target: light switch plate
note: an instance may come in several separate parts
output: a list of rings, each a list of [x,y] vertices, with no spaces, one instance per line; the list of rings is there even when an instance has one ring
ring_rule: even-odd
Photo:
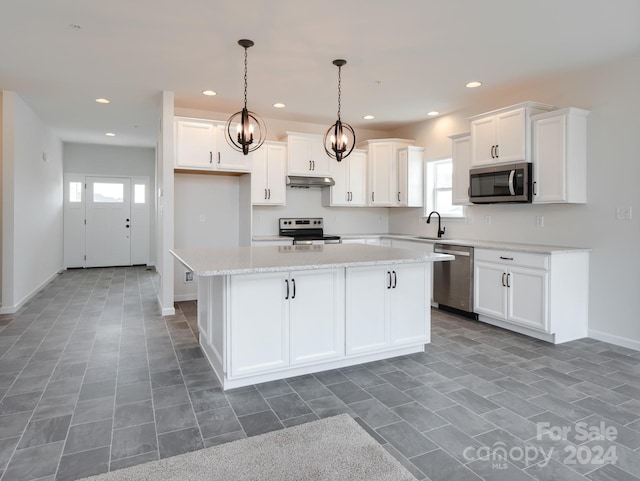
[[[629,207],[617,207],[616,210],[616,220],[631,220],[632,218],[632,207],[628,206]]]
[[[536,226],[539,227],[544,227],[544,216],[536,216]]]
[[[492,223],[492,217],[490,215],[486,215],[488,216],[485,216],[485,224],[489,225],[490,224]]]

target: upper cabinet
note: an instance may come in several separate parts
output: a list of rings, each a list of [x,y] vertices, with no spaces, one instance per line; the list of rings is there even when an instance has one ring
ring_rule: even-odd
[[[551,110],[553,106],[532,102],[524,103],[493,111],[470,118],[471,122],[471,165],[475,167],[495,164],[526,161],[531,162],[531,116]]]
[[[324,149],[323,139],[322,135],[287,132],[281,139],[287,141],[288,159],[288,175],[308,176],[312,177],[319,176],[330,176],[330,159]]]
[[[424,147],[409,146],[398,150],[398,183],[397,206],[408,207],[422,207],[424,200]]]
[[[245,173],[251,171],[251,156],[246,156],[230,147],[226,141],[225,122],[202,119],[182,118],[176,117],[174,122],[175,134],[175,169],[182,169]]]
[[[251,196],[252,204],[257,205],[284,205],[286,197],[286,144],[279,142],[274,142],[266,141],[261,148],[252,153]]]
[[[586,203],[586,187],[587,117],[590,111],[574,108],[565,108],[532,117],[533,127],[533,154],[534,164],[533,203]]]
[[[469,170],[471,162],[471,137],[469,133],[455,135],[450,137],[452,140],[452,205],[470,205],[469,198]]]
[[[323,189],[323,204],[331,206],[367,206],[367,152],[363,150],[353,150],[349,156],[345,158],[340,162],[334,161],[331,164],[331,174],[336,184],[328,189]],[[326,199],[327,193],[329,196],[329,201],[327,204]]]
[[[369,180],[369,205],[374,206],[399,206],[403,202],[401,188],[406,188],[403,181],[403,187],[399,187],[399,150],[413,145],[414,141],[403,139],[378,139],[364,141],[357,146],[360,148],[366,148],[368,152],[368,156],[369,170],[368,174]],[[424,180],[420,178],[420,184]],[[409,198],[407,193],[405,199]]]

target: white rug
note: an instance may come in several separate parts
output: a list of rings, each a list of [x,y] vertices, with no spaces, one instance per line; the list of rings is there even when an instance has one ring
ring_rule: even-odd
[[[347,414],[337,416],[197,451],[91,477],[84,479],[94,481],[281,481],[415,481],[414,477]]]

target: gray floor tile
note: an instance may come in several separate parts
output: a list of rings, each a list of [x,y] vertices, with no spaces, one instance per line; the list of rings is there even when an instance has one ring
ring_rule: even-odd
[[[197,420],[204,438],[212,438],[242,430],[242,427],[238,421],[237,417],[231,407],[226,406],[208,411],[204,411],[197,414]]]
[[[0,472],[2,472],[9,461],[21,437],[17,436],[10,438],[0,439]]]
[[[416,377],[417,380],[423,384],[439,392],[444,393],[451,392],[457,390],[459,390],[462,386],[456,382],[437,373],[433,372],[427,374]]]
[[[359,387],[354,382],[348,381],[343,383],[328,385],[329,390],[346,404],[349,404],[371,398],[371,395],[366,391]],[[380,385],[375,387],[381,388],[387,385]]]
[[[209,438],[204,440],[204,445],[206,448],[242,439],[246,438],[245,432],[241,430],[234,432],[230,433],[221,435],[216,437]]]
[[[141,464],[157,460],[159,459],[159,452],[156,450],[134,456],[117,460],[112,460],[109,466],[110,471],[112,471]]]
[[[396,423],[384,426],[375,430],[380,435],[392,445],[404,456],[409,458],[432,451],[439,447],[422,434],[404,421],[401,421]]]
[[[5,470],[2,481],[22,481],[36,479],[55,474],[63,447],[64,441],[52,443],[25,449],[17,450]]]
[[[532,402],[570,421],[577,421],[590,415],[592,412],[582,408],[576,403],[568,403],[552,396],[547,394],[542,396],[536,397],[531,399]]]
[[[327,388],[314,377],[310,377],[304,379],[293,381],[289,381],[289,385],[298,393],[303,400],[307,401],[330,395],[332,393]]]
[[[440,416],[447,421],[469,435],[474,436],[491,430],[496,427],[486,419],[461,405],[455,405],[453,406],[436,411],[436,414]]]
[[[125,404],[116,405],[114,413],[113,425],[113,429],[119,429],[136,425],[149,423],[154,421],[154,415],[153,406],[151,400],[147,400]]]
[[[321,418],[329,417],[344,413],[353,414],[352,410],[336,396],[331,395],[324,397],[308,401],[307,404],[315,413],[315,414]]]
[[[157,450],[157,442],[155,424],[150,423],[112,431],[113,435],[111,447],[111,456],[112,460],[125,458]]]
[[[469,463],[466,466],[484,479],[495,481],[534,481],[534,478],[513,464],[505,460],[497,461],[489,456]]]
[[[291,393],[273,397],[266,400],[273,411],[274,411],[280,420],[284,420],[301,416],[311,414],[312,410],[308,406],[296,393]]]
[[[284,427],[272,410],[267,411],[251,414],[244,416],[238,417],[238,419],[241,424],[243,429],[248,436],[252,436],[281,429]]]
[[[576,405],[586,410],[605,417],[622,424],[630,423],[635,421],[639,418],[636,414],[591,397],[587,397],[574,403]]]
[[[237,416],[242,416],[267,410],[269,406],[262,396],[257,390],[254,389],[249,391],[227,394],[227,399],[231,405]]]
[[[21,394],[11,396],[5,396],[0,403],[0,416],[18,413],[22,412],[31,411],[35,408],[41,396],[41,392]]]
[[[480,443],[459,429],[452,425],[448,425],[425,432],[425,436],[432,441],[439,447],[445,450],[448,454],[464,464],[469,461],[468,452],[476,448],[480,447]]]
[[[545,392],[541,390],[531,386],[523,383],[511,378],[505,378],[494,381],[494,383],[501,388],[514,394],[526,400],[530,399],[534,397],[543,395]]]
[[[23,412],[21,413],[13,414],[0,417],[0,439],[9,438],[17,436],[21,436],[29,421],[31,414],[30,412]]]
[[[151,385],[154,389],[157,388],[180,384],[184,383],[181,372],[178,368],[173,370],[154,372],[151,373]]]
[[[285,427],[291,427],[295,426],[309,422],[316,421],[320,419],[314,412],[309,414],[283,420],[281,421]]]
[[[112,424],[111,419],[106,419],[72,426],[69,430],[64,450],[64,454],[70,454],[80,452],[85,450],[109,446],[111,442],[111,434]]]
[[[187,428],[191,428],[196,426],[196,419],[191,404],[189,403],[158,409],[155,412],[155,418],[158,434],[174,431],[183,430]],[[161,455],[162,457],[162,449],[160,449]]]
[[[455,459],[440,449],[409,459],[417,468],[428,476],[431,481],[448,481],[452,480],[461,481],[481,481],[481,478]]]
[[[71,425],[73,425],[105,419],[110,419],[113,417],[114,407],[114,397],[107,397],[78,403],[74,412]]]
[[[385,381],[375,374],[367,369],[363,368],[362,369],[350,370],[343,374],[349,379],[344,381],[350,380],[360,387],[362,388],[366,388],[378,385],[384,383]]]
[[[422,432],[429,430],[448,424],[448,422],[444,419],[417,402],[410,402],[412,403],[404,404],[390,409],[396,414],[419,431]]]
[[[265,399],[268,398],[285,394],[292,393],[293,390],[286,381],[282,380],[277,380],[256,385],[256,387]]]
[[[160,388],[153,389],[152,394],[154,405],[156,409],[182,404],[190,402],[190,398],[184,385],[174,385]]]
[[[585,481],[584,477],[567,467],[563,464],[553,459],[548,462],[542,462],[525,469],[525,472],[534,478],[540,481],[560,480],[565,481]]]
[[[198,429],[194,427],[162,434],[158,434],[158,442],[160,457],[164,458],[181,454],[204,448],[204,444],[202,438]]]
[[[422,481],[426,479],[425,475],[412,463],[404,456],[394,447],[388,443],[383,445],[383,448],[397,460],[403,467],[409,471],[416,480]]]
[[[84,401],[106,397],[114,396],[115,390],[115,380],[108,382],[103,382],[83,383],[80,390],[79,397],[79,401]]]
[[[429,387],[426,386],[406,391],[409,396],[429,409],[436,411],[436,410],[452,406],[457,403],[455,401]]]
[[[385,373],[381,374],[380,377],[398,389],[402,391],[419,387],[423,385],[422,383],[417,380],[413,377],[402,371],[391,371],[393,372]]]
[[[498,426],[523,440],[527,440],[537,435],[538,428],[536,424],[504,408],[502,408],[484,414],[483,416],[497,426]]]
[[[379,401],[375,399],[369,399],[351,404],[349,406],[354,412],[358,416],[370,426],[374,429],[390,424],[401,421],[400,417]]]
[[[488,397],[489,400],[506,408],[523,417],[527,418],[541,413],[545,411],[545,409],[537,405],[527,401],[512,393],[506,391],[504,392],[489,396]]]
[[[56,476],[56,481],[70,481],[107,472],[109,468],[110,449],[108,446],[96,449],[88,450],[79,453],[63,455],[60,461]]]
[[[34,421],[29,422],[21,439],[17,449],[22,449],[64,440],[66,438],[69,425],[71,421],[71,415],[64,416]]]
[[[316,377],[319,381],[325,385],[335,384],[348,381],[349,379],[337,369],[336,370],[322,371],[324,372],[314,373],[314,377]],[[261,388],[258,386],[259,390]]]
[[[116,405],[124,404],[152,399],[151,386],[149,382],[141,382],[139,383],[129,384],[117,387],[115,399]]]

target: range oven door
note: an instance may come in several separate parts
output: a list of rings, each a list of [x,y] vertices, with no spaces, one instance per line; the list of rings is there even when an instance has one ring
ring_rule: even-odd
[[[527,163],[512,164],[471,169],[469,173],[470,177],[469,198],[472,203],[480,204],[485,203],[501,203],[505,202],[532,203],[532,163]]]

